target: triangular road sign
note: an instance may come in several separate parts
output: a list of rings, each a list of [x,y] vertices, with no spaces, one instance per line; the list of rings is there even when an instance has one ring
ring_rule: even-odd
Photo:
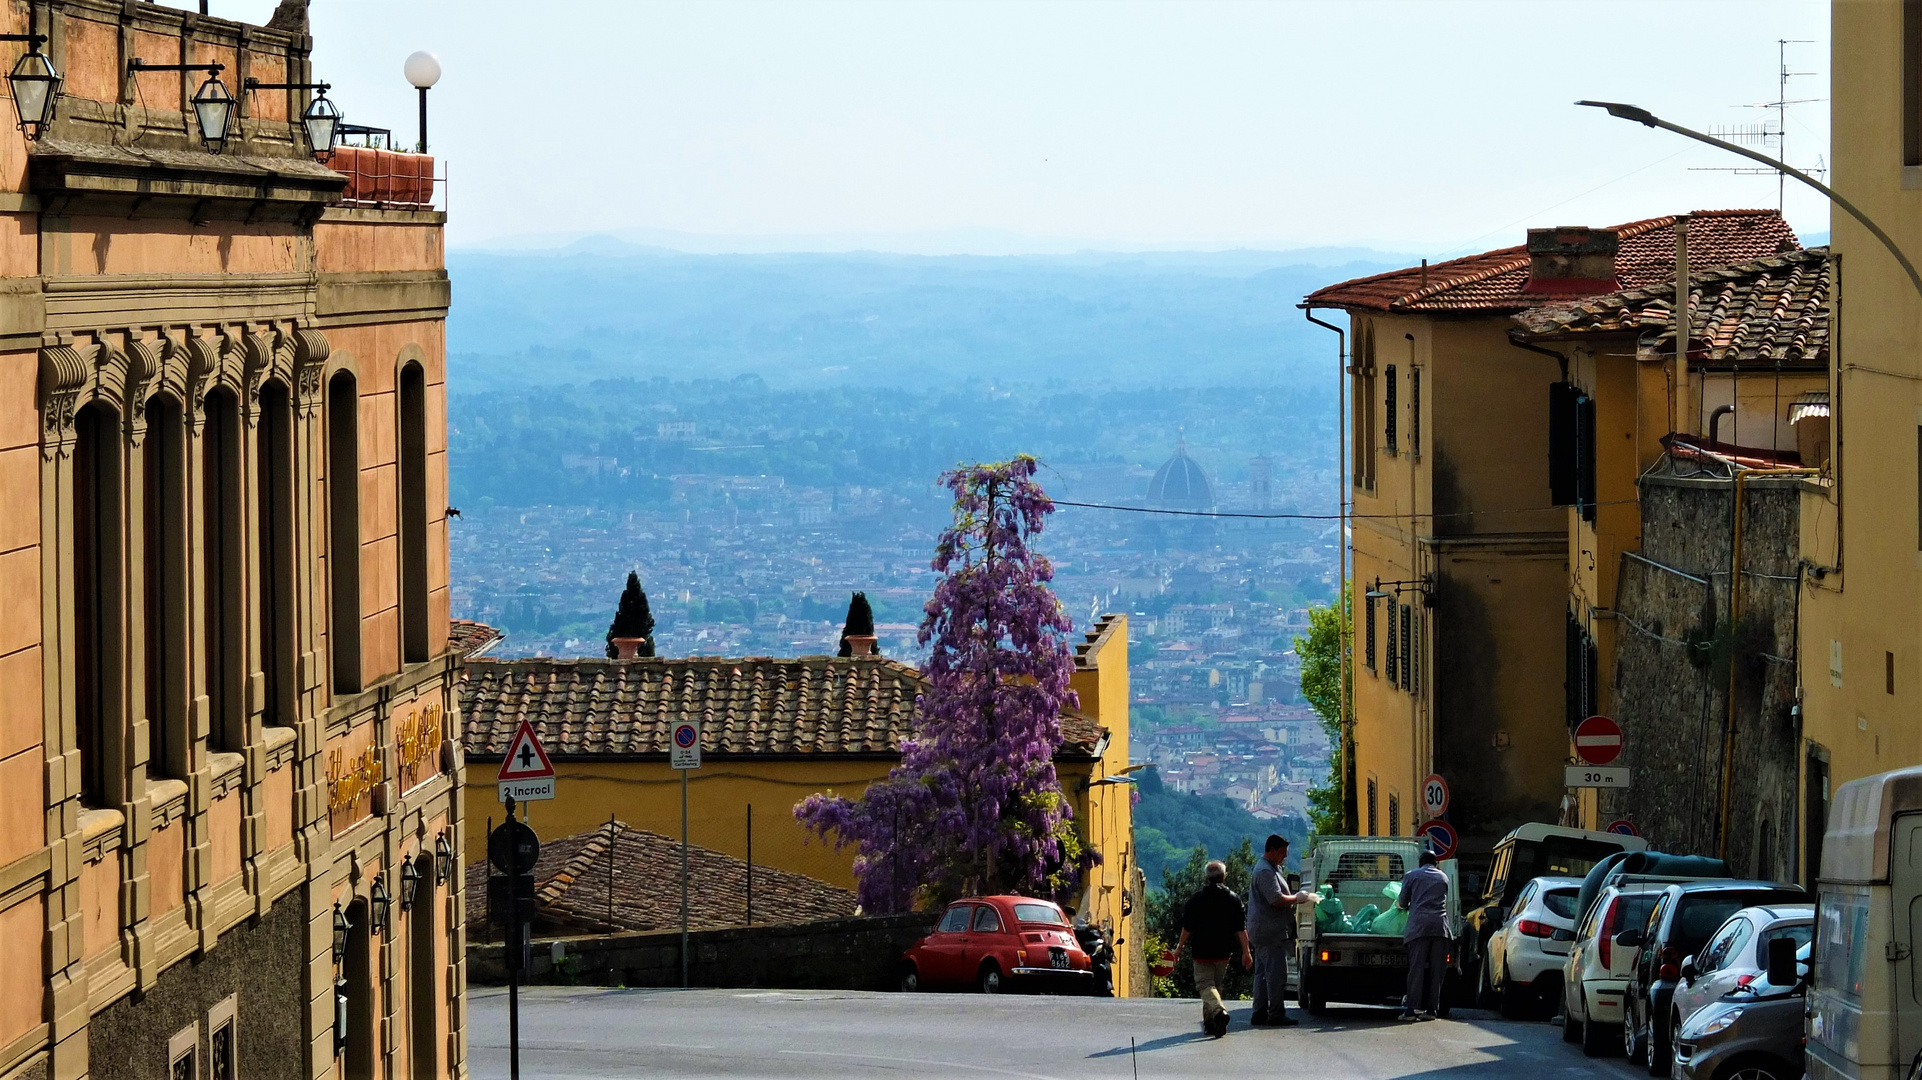
[[[540,743],[530,722],[524,719],[509,744],[497,780],[504,782],[555,778],[555,772],[552,763]]]

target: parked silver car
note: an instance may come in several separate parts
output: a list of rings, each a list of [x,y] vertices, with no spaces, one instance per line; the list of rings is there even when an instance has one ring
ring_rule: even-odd
[[[1680,969],[1681,980],[1673,994],[1671,1030],[1678,1030],[1697,1010],[1766,978],[1770,940],[1783,937],[1794,941],[1798,949],[1812,941],[1814,904],[1769,904],[1736,911],[1713,935],[1700,952],[1685,959]]]
[[[1674,1074],[1682,1080],[1796,1080],[1805,1074],[1803,1030],[1810,946],[1804,943],[1797,952],[1799,978],[1787,986],[1770,983],[1765,974],[1696,1010],[1681,1026],[1675,1039]]]

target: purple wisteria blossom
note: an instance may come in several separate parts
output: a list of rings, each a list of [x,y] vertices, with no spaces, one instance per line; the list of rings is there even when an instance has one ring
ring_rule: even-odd
[[[810,796],[795,807],[797,819],[838,846],[856,845],[854,868],[863,909],[875,913],[899,911],[964,895],[1012,892],[1066,899],[1076,883],[1084,856],[1051,760],[1060,742],[1060,714],[1079,704],[1069,684],[1073,666],[1070,620],[1050,588],[1052,564],[1029,547],[1055,506],[1034,479],[1037,461],[1025,455],[1006,462],[968,466],[944,474],[940,481],[955,494],[953,523],[940,536],[931,568],[943,575],[927,605],[918,640],[932,646],[916,730],[902,745],[902,763],[856,800],[830,794]]]

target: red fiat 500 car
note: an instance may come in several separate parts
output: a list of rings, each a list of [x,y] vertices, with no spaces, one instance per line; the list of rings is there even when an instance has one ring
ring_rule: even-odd
[[[949,906],[933,931],[903,954],[900,989],[911,992],[925,988],[973,986],[983,993],[999,993],[1016,985],[1083,993],[1095,983],[1090,960],[1078,944],[1071,925],[1057,905],[1046,900],[1004,895],[961,900]]]

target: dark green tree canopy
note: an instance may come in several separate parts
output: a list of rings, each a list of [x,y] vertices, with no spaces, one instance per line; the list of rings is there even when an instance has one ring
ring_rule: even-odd
[[[655,625],[645,593],[642,589],[636,572],[630,571],[618,604],[617,611],[606,637],[606,657],[613,658],[619,654],[613,639],[621,637],[637,637],[643,639],[638,656],[651,657],[655,655],[652,633]]]
[[[848,639],[850,635],[859,636],[873,636],[875,632],[874,618],[871,606],[864,592],[855,592],[852,596],[840,638],[837,656],[847,657],[852,655]],[[881,655],[878,643],[875,648],[875,655]]]

